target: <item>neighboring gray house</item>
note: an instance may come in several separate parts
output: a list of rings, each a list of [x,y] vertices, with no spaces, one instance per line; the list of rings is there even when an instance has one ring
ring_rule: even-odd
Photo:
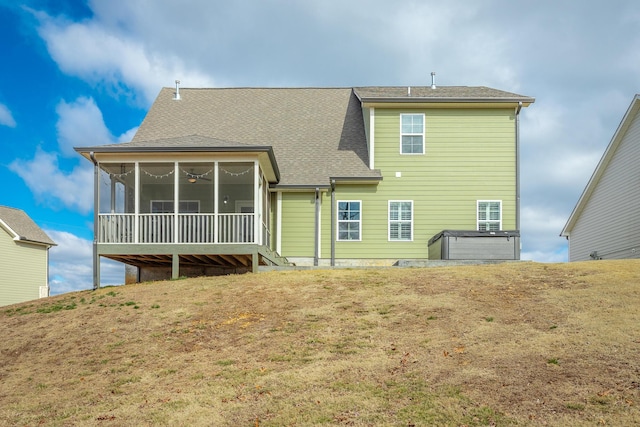
[[[39,228],[31,218],[22,210],[4,206],[0,206],[0,306],[12,304],[49,296],[48,278],[48,249],[56,245],[43,230]]]
[[[561,233],[569,242],[569,261],[577,261],[593,259],[617,259],[640,258],[640,95],[635,95],[633,100]]]

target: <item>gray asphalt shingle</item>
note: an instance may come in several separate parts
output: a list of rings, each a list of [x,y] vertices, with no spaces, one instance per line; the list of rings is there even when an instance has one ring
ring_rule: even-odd
[[[12,232],[18,235],[22,239],[34,242],[50,245],[57,245],[23,210],[15,208],[3,206],[0,206],[0,220],[8,226]]]

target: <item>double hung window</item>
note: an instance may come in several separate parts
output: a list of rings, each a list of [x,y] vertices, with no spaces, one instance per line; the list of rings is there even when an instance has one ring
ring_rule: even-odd
[[[424,127],[425,118],[424,114],[400,114],[401,126],[401,142],[400,150],[401,154],[424,154]]]
[[[501,208],[501,201],[493,201],[479,200],[477,203],[477,225],[479,231],[497,231],[502,229],[501,219],[502,221]]]
[[[389,201],[389,235],[388,237],[390,241],[411,241],[413,237],[413,201]]]
[[[362,205],[361,201],[338,201],[338,233],[337,240],[342,241],[357,241],[361,240],[361,211]]]

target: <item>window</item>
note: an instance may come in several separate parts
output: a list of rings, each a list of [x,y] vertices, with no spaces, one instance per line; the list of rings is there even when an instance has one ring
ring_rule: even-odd
[[[477,222],[479,231],[497,231],[502,229],[501,220],[501,201],[484,201],[482,200],[477,202]]]
[[[342,241],[357,241],[361,240],[361,201],[338,201],[338,235],[337,240]]]
[[[424,154],[424,114],[401,114],[401,146],[400,150],[401,154]]]
[[[413,201],[389,201],[389,240],[394,241],[411,241],[412,237]]]

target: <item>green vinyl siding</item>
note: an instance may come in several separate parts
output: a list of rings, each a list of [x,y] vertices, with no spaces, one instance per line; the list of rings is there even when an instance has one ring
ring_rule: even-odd
[[[397,245],[405,257],[424,257],[429,238],[443,229],[477,230],[477,200],[501,200],[503,209],[503,229],[515,229],[515,190],[516,182],[515,111],[508,109],[437,109],[414,110],[376,109],[375,130],[375,167],[381,170],[384,179],[376,196],[391,200],[414,200],[414,238],[412,243],[389,242],[389,245]],[[408,156],[400,154],[400,113],[424,112],[425,116],[425,154]]]
[[[288,193],[286,192],[282,194],[282,255],[296,257],[313,257],[315,253],[315,192],[304,193],[294,192]]]
[[[4,229],[0,227],[0,269],[2,273],[0,279],[0,306],[7,305],[39,298],[39,287],[47,285],[47,250],[44,246],[15,242],[12,238]]]
[[[375,167],[381,171],[383,180],[376,184],[335,184],[335,200],[361,200],[361,241],[339,241],[332,235],[331,194],[327,192],[322,194],[320,258],[329,259],[331,255],[331,242],[335,240],[335,257],[358,259],[393,259],[428,258],[428,240],[444,229],[477,230],[477,200],[494,200],[502,202],[502,229],[510,230],[516,229],[516,179],[515,112],[509,109],[391,109],[376,108],[374,125]],[[314,256],[314,193],[283,193],[282,249],[285,256]],[[424,154],[404,155],[400,153],[400,113],[425,114],[424,130],[425,136]],[[390,241],[389,236],[389,201],[413,201],[413,239],[409,241]],[[334,232],[337,228],[337,220],[334,215]]]

